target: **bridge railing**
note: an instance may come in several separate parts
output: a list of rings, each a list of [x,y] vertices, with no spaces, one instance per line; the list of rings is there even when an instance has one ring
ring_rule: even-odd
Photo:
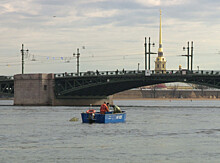
[[[174,74],[185,75],[190,74],[197,75],[195,74],[202,75],[220,75],[220,71],[208,70],[192,70],[194,71],[188,70],[174,70],[158,71],[153,70],[149,73],[154,74],[161,74],[159,75],[164,74]]]
[[[0,76],[0,81],[10,80],[14,80],[14,76]]]
[[[56,78],[71,77],[80,77],[97,76],[105,76],[122,75],[144,75],[148,76],[153,75],[186,75],[190,74],[197,75],[220,75],[220,71],[206,70],[192,70],[194,71],[186,70],[174,70],[158,71],[152,70],[145,72],[145,70],[124,70],[120,71],[116,70],[117,71],[94,71],[80,72],[79,74],[75,73],[62,73],[54,74],[55,79]]]
[[[132,75],[139,74],[144,74],[145,72],[146,71],[138,70],[140,71],[136,70],[124,70],[120,71],[116,70],[117,71],[94,71],[80,72],[79,74],[75,73],[62,73],[54,74],[55,78],[70,77],[81,77],[86,76],[84,77],[89,76],[102,76],[109,75],[107,76],[112,75],[129,75],[130,73],[130,75],[134,74]]]

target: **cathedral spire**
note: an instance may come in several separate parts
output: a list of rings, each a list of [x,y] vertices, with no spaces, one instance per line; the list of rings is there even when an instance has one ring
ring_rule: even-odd
[[[162,43],[162,26],[161,13],[161,9],[160,12],[160,23],[159,36],[159,43],[158,56],[161,56],[159,57],[163,56],[163,52]]]
[[[159,36],[159,42],[158,55],[155,62],[155,72],[158,73],[166,73],[166,60],[164,56],[163,55],[162,39],[162,24],[161,13],[161,9],[160,11],[160,21]]]

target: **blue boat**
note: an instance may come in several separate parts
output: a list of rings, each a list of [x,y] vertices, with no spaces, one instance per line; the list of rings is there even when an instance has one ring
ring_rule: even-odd
[[[88,113],[90,112],[85,113],[81,113],[82,121],[82,123],[121,123],[126,121],[126,113],[127,112],[123,111],[120,113],[114,113],[112,110],[111,112],[107,112],[104,114],[100,114],[100,112],[94,112]]]

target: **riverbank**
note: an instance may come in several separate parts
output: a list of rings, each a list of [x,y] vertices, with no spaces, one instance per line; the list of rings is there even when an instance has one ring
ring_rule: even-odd
[[[113,99],[141,99],[148,100],[157,99],[161,100],[172,99],[178,100],[187,99],[196,99],[203,100],[208,99],[208,100],[212,99],[216,99],[220,98],[220,90],[218,89],[211,89],[203,90],[195,89],[181,90],[175,89],[177,90],[167,89],[157,89],[153,90],[149,89],[135,89],[133,90],[129,90],[117,93],[113,95]]]
[[[175,100],[175,101],[177,100],[182,101],[180,100],[185,101],[197,101],[201,100],[199,101],[208,100],[220,100],[220,98],[113,98],[113,100],[123,101],[124,100],[146,100],[150,101],[154,100],[155,102],[155,100],[162,101],[162,100],[167,101]]]
[[[0,100],[14,100],[14,98],[0,98]]]

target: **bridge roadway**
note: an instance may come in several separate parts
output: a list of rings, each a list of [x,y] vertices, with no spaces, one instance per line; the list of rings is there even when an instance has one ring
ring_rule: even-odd
[[[14,94],[14,80],[13,76],[0,76],[0,95],[10,95]]]
[[[161,83],[180,82],[204,85],[209,87],[220,88],[220,71],[207,71],[203,70],[197,71],[191,71],[181,70],[183,71],[175,70],[168,70],[165,72],[155,73],[155,71],[151,71],[146,74],[145,71],[139,71],[135,70],[133,71],[106,71],[96,72],[90,71],[86,72],[82,72],[78,75],[79,74],[72,73],[54,74],[55,80],[55,94],[56,98],[74,98],[89,97],[87,98],[95,97],[100,98],[108,96],[126,90],[143,86],[152,85]]]
[[[94,71],[80,72],[79,74],[73,73],[66,73],[54,74],[54,89],[55,97],[60,99],[83,98],[102,98],[128,89],[135,88],[142,86],[152,85],[161,83],[178,82],[182,82],[203,85],[216,88],[220,88],[220,71],[206,71],[208,70],[191,71],[168,70],[162,73],[155,73],[155,71],[150,71],[147,75],[144,70],[139,71],[135,70],[131,71],[125,71],[108,71],[92,72]],[[0,94],[14,94],[14,81],[13,76],[0,76]]]

